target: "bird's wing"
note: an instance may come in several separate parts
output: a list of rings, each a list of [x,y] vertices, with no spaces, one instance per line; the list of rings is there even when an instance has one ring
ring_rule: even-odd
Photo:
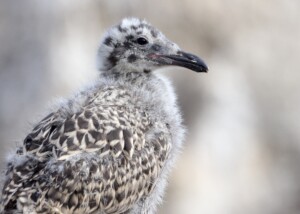
[[[30,133],[24,141],[24,155],[26,159],[24,163],[11,169],[10,177],[4,187],[3,193],[6,205],[14,199],[18,198],[22,206],[30,206],[39,207],[40,211],[60,209],[66,212],[74,211],[87,213],[98,209],[109,213],[126,211],[136,202],[149,194],[154,187],[154,182],[160,174],[165,160],[168,156],[171,148],[170,137],[167,129],[161,124],[151,122],[146,114],[138,109],[133,109],[117,106],[94,106],[86,107],[81,111],[63,120],[53,113],[48,116]]]
[[[12,210],[16,209],[16,197],[19,197],[19,194],[23,189],[25,183],[29,184],[33,177],[37,175],[35,174],[44,167],[46,161],[39,161],[37,156],[31,155],[26,155],[27,151],[30,153],[35,151],[43,146],[43,142],[47,140],[50,134],[55,130],[57,125],[61,124],[58,114],[52,113],[46,117],[38,123],[38,124],[32,131],[25,139],[23,143],[23,147],[19,147],[14,157],[7,165],[6,178],[3,187],[1,197],[0,212],[2,213],[4,209]]]

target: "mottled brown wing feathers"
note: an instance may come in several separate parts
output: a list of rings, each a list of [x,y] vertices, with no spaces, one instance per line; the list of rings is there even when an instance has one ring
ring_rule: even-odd
[[[24,141],[24,153],[28,159],[22,164],[13,166],[9,176],[11,177],[4,186],[3,197],[6,206],[13,206],[13,202],[18,198],[18,203],[25,207],[36,209],[42,212],[52,212],[56,209],[61,209],[65,213],[76,211],[77,212],[87,213],[97,210],[102,210],[107,213],[124,212],[130,208],[134,203],[150,193],[154,186],[154,182],[159,175],[170,149],[170,140],[168,135],[163,131],[156,133],[151,133],[151,138],[147,140],[147,133],[151,132],[152,126],[145,114],[136,109],[130,110],[120,106],[110,107],[100,106],[96,107],[86,108],[82,111],[64,119],[60,118],[54,113],[49,115],[37,125]]]

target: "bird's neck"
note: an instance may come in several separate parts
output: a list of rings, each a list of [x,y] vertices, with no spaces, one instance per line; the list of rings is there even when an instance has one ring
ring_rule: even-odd
[[[107,79],[111,81],[116,82],[122,83],[123,82],[128,84],[139,85],[147,82],[147,80],[148,80],[154,75],[150,73],[146,73],[139,71],[121,72],[119,71],[111,70],[109,71],[108,71],[100,73],[100,78],[103,79]]]

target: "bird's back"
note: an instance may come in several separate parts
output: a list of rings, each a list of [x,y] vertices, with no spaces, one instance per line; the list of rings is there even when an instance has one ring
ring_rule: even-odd
[[[11,164],[8,170],[8,178],[3,188],[2,205],[6,210],[17,209],[27,212],[34,210],[47,213],[59,212],[66,213],[89,213],[98,210],[108,213],[121,213],[126,211],[139,201],[150,194],[155,185],[155,181],[160,174],[165,161],[169,154],[171,147],[169,131],[166,125],[150,118],[146,110],[142,107],[137,106],[131,93],[125,89],[117,87],[106,87],[104,91],[93,92],[89,94],[81,107],[77,111],[66,114],[61,112],[65,107],[50,114],[40,122],[24,140],[24,147],[18,151],[19,161]]]

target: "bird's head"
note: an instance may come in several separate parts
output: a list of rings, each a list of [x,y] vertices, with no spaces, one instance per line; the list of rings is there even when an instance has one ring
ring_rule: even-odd
[[[130,71],[148,73],[160,67],[169,65],[180,66],[199,72],[207,72],[208,69],[204,62],[198,57],[192,54],[183,51],[174,43],[170,41],[158,30],[146,22],[136,18],[124,18],[119,25],[114,26],[105,33],[98,51],[98,69],[104,72],[108,71],[127,72],[132,72]]]

